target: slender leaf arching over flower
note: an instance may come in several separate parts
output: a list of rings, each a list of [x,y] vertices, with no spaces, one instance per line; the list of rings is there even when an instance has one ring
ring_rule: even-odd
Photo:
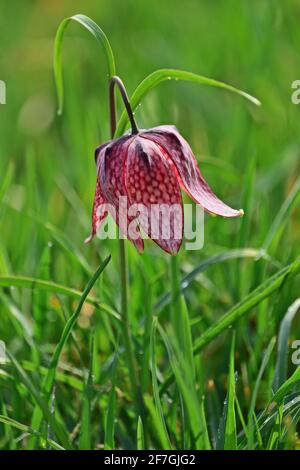
[[[242,210],[233,209],[220,200],[214,193],[203,177],[199,168],[195,157],[188,143],[180,134],[175,126],[165,125],[146,130],[138,130],[126,96],[125,90],[119,78],[115,77],[115,81],[122,91],[131,122],[132,132],[100,146],[96,151],[97,177],[97,183],[93,209],[92,224],[92,234],[89,240],[94,236],[107,215],[107,211],[99,211],[100,207],[104,204],[113,205],[116,221],[120,228],[136,246],[139,251],[143,251],[144,245],[141,235],[131,238],[126,229],[132,220],[127,215],[125,223],[120,213],[119,196],[127,196],[129,205],[140,204],[146,207],[147,211],[138,215],[138,226],[164,250],[169,253],[176,254],[181,246],[183,233],[183,207],[181,193],[182,188],[189,196],[207,212],[225,217],[237,217],[243,214]],[[170,237],[162,238],[164,219],[158,215],[156,219],[151,211],[151,205],[165,205],[171,207],[175,205],[176,210],[170,223]],[[175,230],[180,227],[180,235],[175,237]]]
[[[233,209],[221,201],[214,193],[203,177],[191,148],[175,127],[170,125],[160,126],[146,130],[138,130],[133,115],[133,111],[148,92],[164,80],[183,80],[224,89],[238,94],[257,105],[261,105],[257,99],[245,92],[225,83],[186,71],[170,69],[162,69],[154,71],[139,84],[129,101],[123,83],[115,74],[115,62],[110,44],[103,30],[92,20],[84,15],[75,15],[63,20],[57,32],[55,44],[54,67],[60,114],[63,106],[63,85],[61,64],[62,40],[68,24],[73,20],[86,28],[102,46],[105,54],[110,84],[111,140],[96,149],[97,179],[92,218],[92,234],[86,241],[91,240],[110,211],[122,231],[134,244],[140,252],[145,248],[140,228],[163,249],[169,253],[176,254],[181,246],[183,233],[183,208],[181,190],[185,191],[189,196],[207,212],[225,217],[236,217],[242,215],[244,211]],[[126,126],[127,118],[124,112],[116,125],[114,90],[115,83],[119,86],[133,133],[121,135]],[[169,237],[161,236],[166,222],[159,214],[155,218],[155,212],[151,212],[152,207],[163,205],[169,208],[176,207],[169,222]],[[120,205],[120,197],[125,197],[130,205],[141,205],[149,210],[141,211],[136,218],[125,212]],[[133,234],[128,229],[134,221],[137,222],[136,230]],[[107,206],[108,210],[100,209]]]

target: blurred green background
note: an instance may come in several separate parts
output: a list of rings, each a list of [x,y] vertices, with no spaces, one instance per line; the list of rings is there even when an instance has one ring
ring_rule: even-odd
[[[65,90],[65,110],[61,118],[56,115],[57,106],[52,67],[54,37],[59,24],[65,17],[79,12],[88,15],[101,26],[108,36],[115,54],[117,69],[130,94],[145,76],[159,68],[179,68],[227,82],[256,96],[263,103],[259,109],[240,97],[221,90],[176,81],[163,83],[148,95],[136,112],[137,123],[143,128],[164,124],[175,124],[194,150],[204,175],[217,194],[232,207],[244,207],[245,215],[242,220],[227,220],[205,216],[205,247],[199,252],[180,252],[181,275],[188,273],[206,258],[233,248],[245,247],[260,248],[266,240],[272,223],[296,182],[299,173],[300,107],[291,103],[291,83],[300,77],[299,30],[300,4],[298,0],[218,0],[105,1],[33,1],[0,0],[0,77],[7,85],[6,105],[0,106],[0,276],[20,275],[47,279],[82,291],[95,267],[111,252],[112,260],[94,293],[114,309],[119,306],[118,254],[116,241],[95,240],[87,247],[82,242],[90,231],[90,218],[96,175],[93,155],[95,147],[109,138],[109,125],[106,66],[101,49],[82,27],[74,23],[67,30],[63,47]],[[273,261],[234,260],[216,266],[194,279],[185,293],[194,339],[225,312],[267,277],[299,255],[299,208],[295,205],[285,218],[267,250]],[[28,361],[37,369],[33,378],[39,385],[38,366],[46,364],[60,336],[66,317],[73,311],[75,303],[59,297],[33,290],[4,287],[0,296],[0,338],[20,361]],[[246,416],[250,398],[266,345],[278,332],[279,324],[289,306],[299,294],[299,283],[295,278],[275,297],[252,310],[251,316],[239,323],[237,364],[240,405]],[[142,257],[128,244],[130,279],[130,315],[137,354],[143,354],[144,324],[160,296],[169,291],[169,257],[148,241]],[[87,305],[80,316],[76,340],[79,352],[70,344],[63,358],[67,372],[76,376],[88,366],[90,327],[95,332],[97,365],[94,372],[98,386],[110,389],[110,369],[114,348],[115,326]],[[227,334],[204,353],[206,368],[200,375],[204,384],[214,382],[219,417],[225,396],[231,335]],[[27,393],[2,375],[2,402],[8,416],[29,425],[34,407],[31,399],[23,406]],[[126,415],[127,387],[126,369],[120,368],[119,374],[117,446],[133,448],[135,440],[135,419]],[[71,433],[80,419],[81,395],[65,384],[58,388],[58,408]],[[108,391],[103,393],[93,415],[93,446],[102,446]],[[258,400],[258,411],[269,400],[276,359],[275,349]],[[0,443],[4,449],[13,446],[14,437],[3,430]],[[160,367],[168,367],[166,352],[160,348],[157,354]],[[172,406],[165,400],[168,427],[172,431]],[[149,430],[149,447],[161,445]],[[212,435],[218,419],[208,412]],[[299,337],[300,323],[295,321],[292,337]],[[168,322],[168,311],[166,307],[162,313],[162,322]],[[26,340],[24,330],[34,341],[33,349]],[[17,447],[28,447],[26,438],[18,442]],[[277,444],[297,447],[294,433],[291,444]],[[179,438],[174,438],[177,447],[184,446]],[[145,393],[152,396],[148,382]]]

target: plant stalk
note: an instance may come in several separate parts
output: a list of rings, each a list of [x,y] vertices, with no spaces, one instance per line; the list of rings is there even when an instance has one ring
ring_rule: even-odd
[[[182,327],[181,302],[180,279],[179,271],[178,260],[177,256],[171,256],[170,263],[171,285],[171,316],[170,320],[175,332],[177,346],[179,346],[181,341],[182,333]]]

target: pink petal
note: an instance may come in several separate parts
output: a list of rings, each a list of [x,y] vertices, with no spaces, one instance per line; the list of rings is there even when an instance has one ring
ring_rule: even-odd
[[[128,148],[131,143],[133,138],[130,136],[124,136],[107,147],[104,159],[98,159],[97,165],[98,167],[98,173],[106,199],[115,209],[115,215],[112,211],[112,215],[115,219],[117,224],[120,228],[121,232],[135,245],[139,252],[144,251],[144,244],[140,235],[137,235],[136,238],[131,237],[127,232],[128,225],[132,222],[133,218],[129,217],[126,208],[121,207],[119,197],[122,196],[127,196],[126,190],[124,184],[124,176],[123,171],[127,156]]]
[[[182,243],[183,229],[183,214],[182,199],[180,189],[176,175],[169,164],[162,148],[150,140],[136,137],[133,143],[129,146],[126,164],[125,179],[125,183],[130,204],[142,204],[144,209],[139,212],[138,219],[141,227],[149,237],[159,245],[164,250],[169,253],[173,254],[177,253]],[[173,205],[173,211],[168,218],[168,212]],[[159,212],[161,210],[166,211],[165,216]]]
[[[97,177],[96,189],[94,199],[92,214],[92,232],[90,236],[85,240],[85,243],[89,243],[93,238],[97,232],[107,215],[107,211],[100,209],[104,207],[105,201],[102,192],[100,184]]]
[[[181,186],[190,196],[195,202],[200,204],[206,211],[226,217],[235,217],[243,215],[243,211],[233,209],[224,203],[215,195],[210,187],[203,177],[198,167],[196,159],[189,145],[184,138],[180,135],[175,126],[160,126],[141,133],[142,137],[152,140],[164,148],[175,165],[179,182]]]

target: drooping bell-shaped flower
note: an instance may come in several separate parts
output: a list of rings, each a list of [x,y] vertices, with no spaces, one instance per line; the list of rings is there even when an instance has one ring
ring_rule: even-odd
[[[143,130],[133,135],[125,135],[118,139],[109,142],[101,146],[96,150],[97,182],[93,208],[92,225],[92,236],[94,236],[107,215],[107,212],[99,211],[99,207],[107,203],[115,208],[116,222],[124,233],[124,219],[121,227],[119,208],[119,196],[127,196],[129,205],[136,204],[141,204],[148,208],[150,213],[151,205],[177,205],[178,210],[175,216],[179,225],[183,228],[183,210],[181,192],[181,188],[207,212],[225,217],[236,217],[242,215],[244,211],[233,209],[221,201],[213,192],[203,177],[198,166],[194,155],[188,143],[179,133],[175,126],[164,125],[147,130]],[[160,238],[154,238],[155,242],[168,253],[177,253],[182,242],[182,236],[175,238],[172,233],[175,229],[176,219],[171,225],[170,239]],[[153,216],[145,221],[145,215],[140,214],[137,218],[138,223],[151,239],[151,233],[156,231],[159,235],[159,225],[164,221],[153,220]],[[144,249],[143,241],[141,235],[131,239],[140,252]],[[150,226],[150,222],[158,225],[155,229]],[[127,224],[131,222],[129,214],[127,216]]]
[[[203,177],[197,164],[196,159],[188,143],[180,134],[175,126],[165,125],[145,130],[138,130],[128,101],[125,89],[120,88],[132,125],[132,133],[110,141],[97,148],[95,155],[97,170],[97,182],[93,208],[92,223],[92,233],[87,241],[91,240],[107,216],[107,211],[111,212],[121,230],[134,244],[140,252],[144,250],[144,243],[140,232],[140,228],[165,251],[172,254],[176,254],[181,246],[183,234],[183,221],[184,217],[181,190],[185,191],[189,196],[207,212],[225,217],[237,217],[243,214],[242,210],[233,209],[221,201],[214,193]],[[169,217],[162,216],[162,212],[153,210],[158,207],[176,208],[168,213]],[[127,198],[128,204],[125,210],[120,203],[121,198]],[[136,215],[129,209],[136,205],[138,209]],[[127,229],[132,226],[134,221],[137,229],[133,231]],[[116,76],[116,83],[122,87],[122,82]],[[107,206],[109,210],[102,210]]]

